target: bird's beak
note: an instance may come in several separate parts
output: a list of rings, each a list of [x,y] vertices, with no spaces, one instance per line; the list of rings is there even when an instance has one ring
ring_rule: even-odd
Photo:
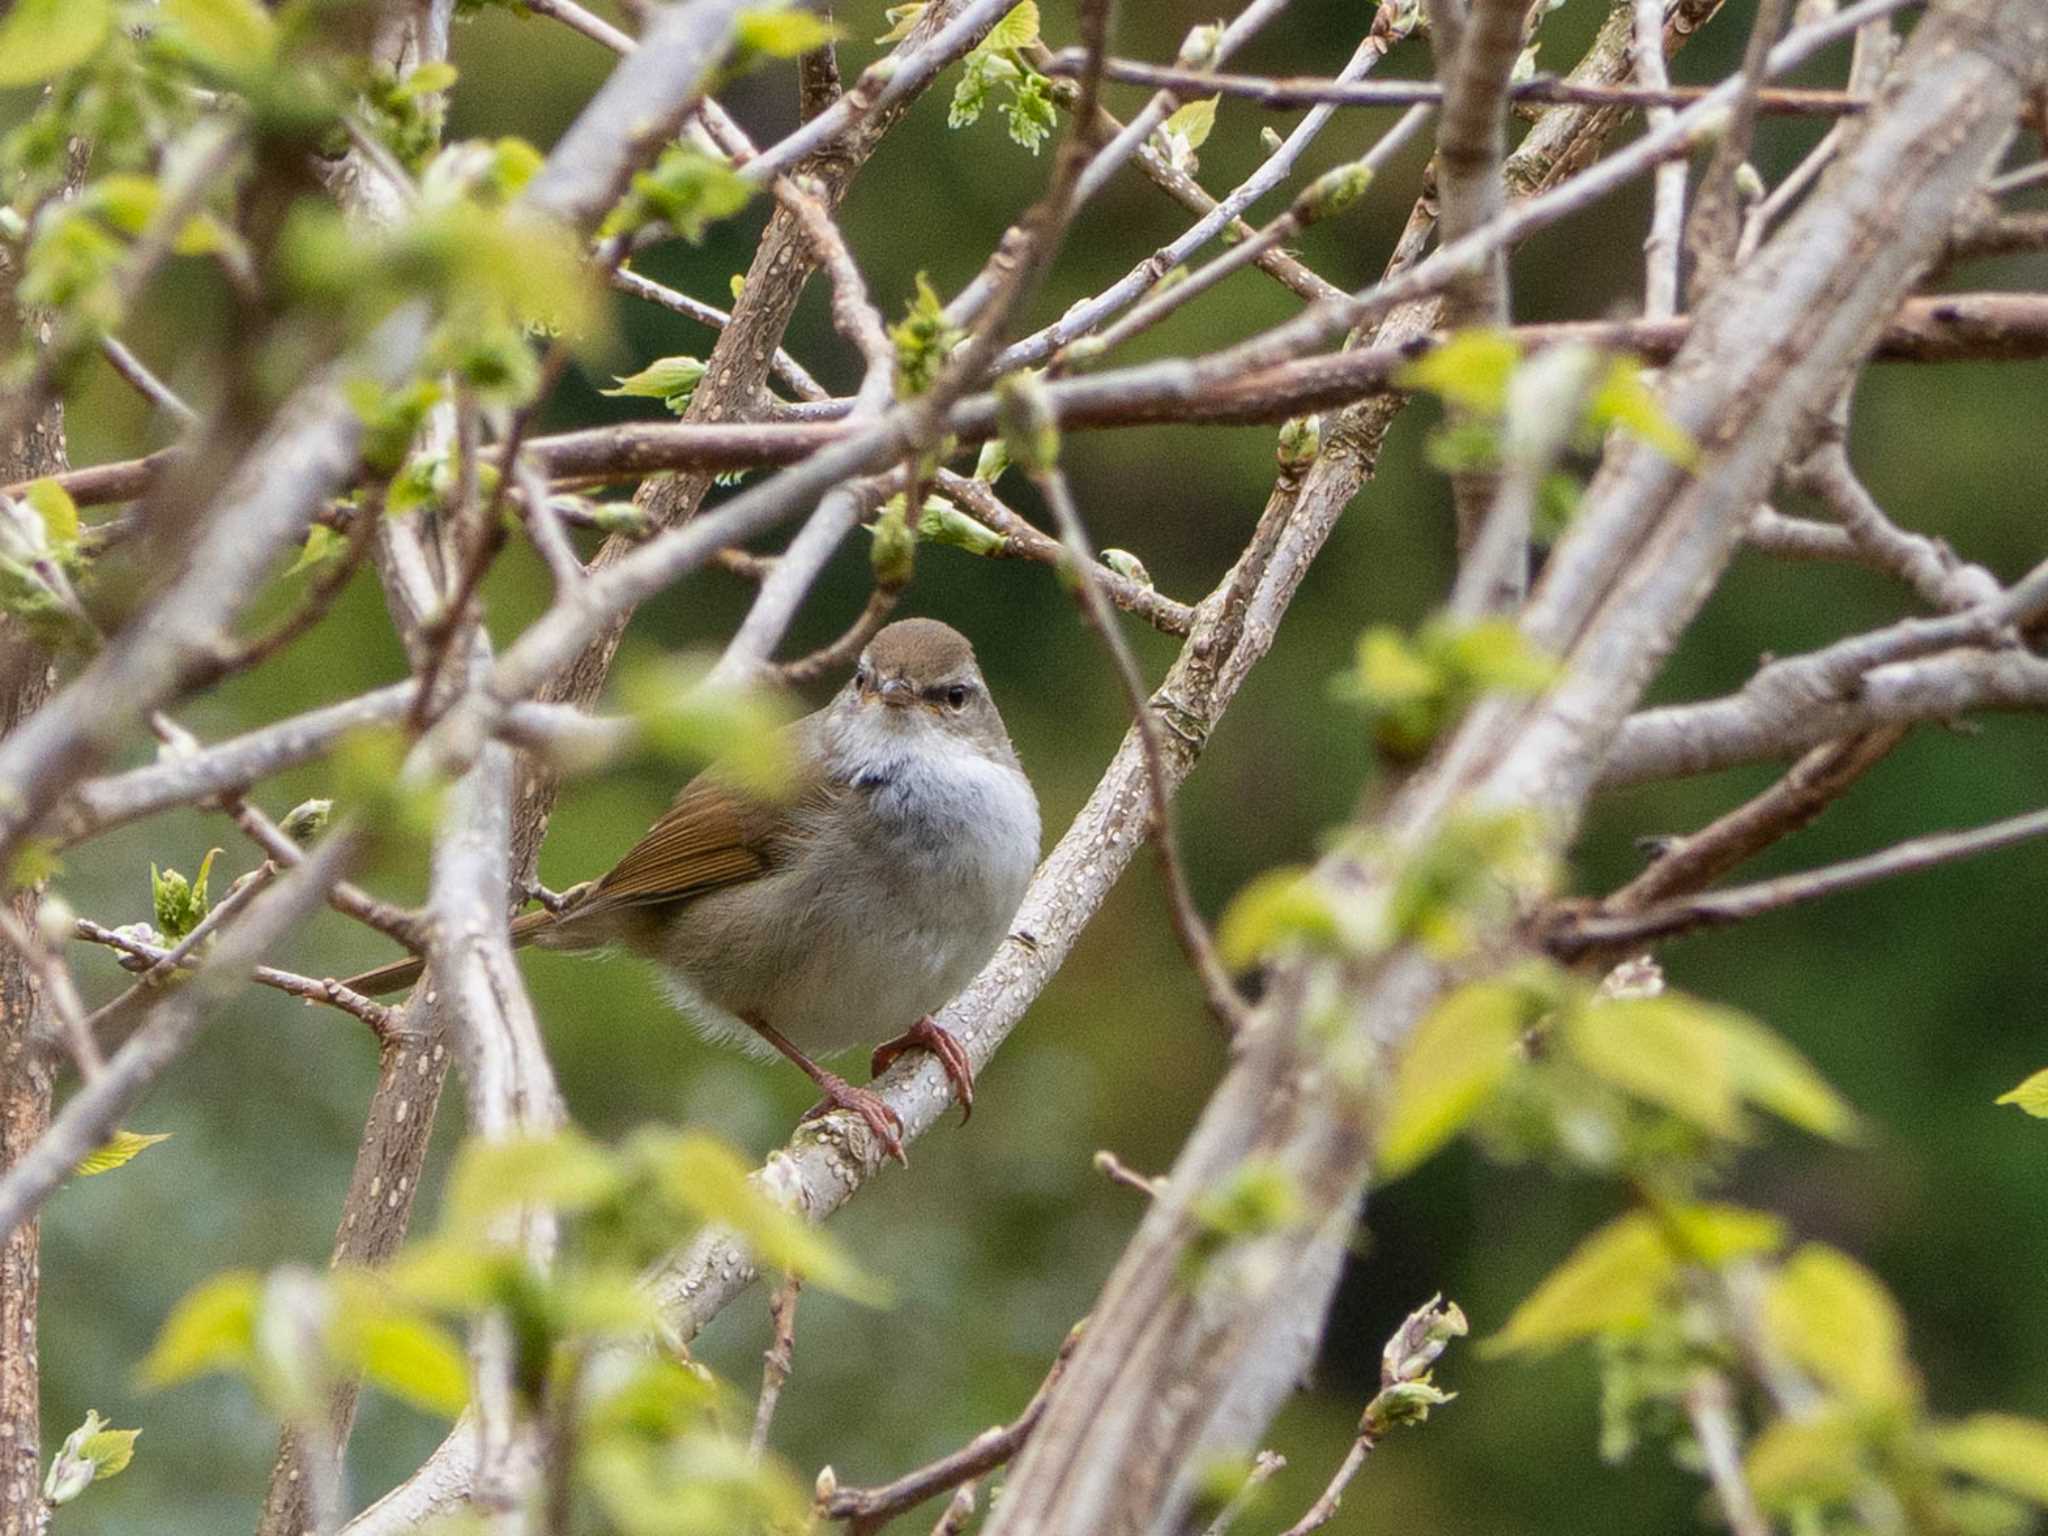
[[[882,702],[888,706],[898,708],[908,707],[916,701],[916,692],[908,680],[894,676],[882,682],[877,691]]]

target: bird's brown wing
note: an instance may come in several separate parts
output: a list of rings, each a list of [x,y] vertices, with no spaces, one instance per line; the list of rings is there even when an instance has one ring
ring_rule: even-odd
[[[762,877],[789,855],[792,822],[827,803],[837,791],[822,775],[808,774],[781,799],[763,799],[742,791],[714,769],[690,781],[652,827],[571,909],[573,916],[622,907],[672,902]],[[791,729],[800,748],[806,721]],[[799,764],[813,760],[800,750],[792,754]]]

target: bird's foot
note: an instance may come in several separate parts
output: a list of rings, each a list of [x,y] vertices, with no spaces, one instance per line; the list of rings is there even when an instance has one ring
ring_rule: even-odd
[[[905,1051],[915,1048],[926,1049],[936,1056],[953,1086],[955,1096],[963,1111],[963,1125],[971,1116],[974,1099],[974,1075],[971,1062],[959,1040],[926,1015],[902,1035],[877,1046],[871,1060],[871,1076],[879,1076]]]
[[[907,1168],[907,1158],[902,1139],[902,1124],[899,1116],[881,1097],[870,1089],[854,1086],[829,1071],[818,1069],[813,1075],[825,1095],[824,1099],[803,1114],[801,1122],[809,1122],[837,1109],[849,1110],[864,1122],[888,1155]]]

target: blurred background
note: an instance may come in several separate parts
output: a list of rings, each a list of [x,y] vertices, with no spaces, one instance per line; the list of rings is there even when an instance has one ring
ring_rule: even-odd
[[[2048,1060],[2048,850],[2008,852],[1673,945],[1664,957],[1675,984],[1755,1011],[1807,1051],[1877,1127],[1867,1145],[1844,1151],[1776,1130],[1737,1166],[1732,1193],[1860,1256],[1899,1293],[1935,1408],[2048,1414],[2048,1129],[1990,1101]],[[987,1075],[972,1127],[944,1126],[836,1220],[837,1235],[899,1298],[884,1312],[809,1294],[775,1440],[805,1480],[829,1462],[845,1483],[885,1480],[1018,1411],[1140,1216],[1139,1197],[1090,1171],[1098,1147],[1147,1172],[1167,1167],[1224,1065],[1216,1034],[1168,931],[1151,861],[1142,857]],[[134,1129],[176,1133],[117,1176],[74,1184],[44,1215],[45,1451],[90,1408],[145,1431],[132,1469],[61,1516],[61,1530],[209,1533],[250,1528],[272,1458],[273,1430],[237,1384],[214,1380],[140,1397],[132,1372],[170,1305],[223,1267],[325,1262],[375,1066],[371,1040],[351,1020],[251,987],[132,1118]],[[1370,771],[1363,729],[1326,691],[1367,623],[1412,623],[1436,606],[1449,575],[1448,491],[1421,456],[1434,408],[1402,413],[1372,482],[1349,510],[1180,803],[1195,893],[1211,915],[1254,873],[1310,855],[1347,813]],[[1598,1463],[1595,1369],[1585,1351],[1529,1365],[1455,1348],[1438,1374],[1457,1402],[1380,1449],[1329,1530],[1518,1536],[1686,1530],[1707,1517],[1701,1486],[1649,1451],[1622,1467]],[[1459,1301],[1482,1336],[1621,1198],[1617,1190],[1490,1166],[1459,1147],[1372,1199],[1315,1378],[1268,1437],[1290,1463],[1240,1530],[1273,1531],[1298,1517],[1344,1454],[1389,1329],[1436,1290]],[[1891,513],[2010,578],[2040,558],[2048,499],[2048,366],[1873,368],[1855,404],[1854,462]],[[708,1124],[758,1158],[813,1097],[798,1074],[699,1042],[635,963],[537,954],[525,962],[572,1115],[601,1138],[653,1121]],[[926,547],[903,611],[944,617],[973,636],[1056,836],[1090,788],[1125,723],[1112,678],[1048,570]],[[944,294],[965,283],[1050,167],[1008,141],[997,120],[946,130],[946,76],[856,181],[843,220],[875,294],[894,315],[923,270]],[[1165,591],[1191,601],[1215,582],[1250,529],[1273,477],[1270,427],[1077,434],[1067,459],[1097,542],[1136,551]],[[2038,806],[2048,788],[2048,722],[1998,719],[1919,734],[1818,825],[1759,862],[1755,874],[1806,866]],[[1741,558],[1655,689],[1666,700],[1738,687],[1765,652],[1791,653],[1907,611],[1906,594],[1870,573]],[[494,10],[458,28],[452,136],[521,134],[546,147],[605,73],[609,56],[558,25]],[[182,720],[210,740],[404,675],[373,579],[361,577],[330,620],[280,659],[186,708]],[[1514,261],[1516,314],[1525,320],[1635,312],[1646,188],[1536,238]],[[216,892],[255,860],[225,818],[190,812],[77,849],[55,886],[81,913],[112,925],[148,917],[150,861],[190,871],[217,844]],[[1573,867],[1578,890],[1600,893],[1638,868],[1637,836],[1692,828],[1771,779],[1762,769],[1608,796],[1595,805]],[[1129,170],[1085,213],[1036,308],[1035,325],[1115,277],[1184,227],[1179,208]],[[569,786],[543,854],[542,878],[558,888],[604,869],[669,800],[676,773],[645,765]],[[220,296],[195,261],[162,277],[129,341],[176,385],[203,397]],[[708,332],[619,298],[620,353],[557,391],[549,428],[658,414],[657,402],[599,399],[596,388],[662,354],[709,352]],[[1316,269],[1347,287],[1375,277],[1410,206],[1419,153],[1302,244]],[[1300,0],[1238,60],[1246,70],[1333,74],[1373,16],[1370,0]],[[1294,298],[1250,272],[1128,349],[1132,358],[1213,346],[1293,312]],[[627,642],[641,656],[720,642],[750,591],[712,571],[647,605]],[[163,428],[98,364],[72,397],[71,452],[81,465],[154,447]],[[351,1493],[362,1502],[417,1465],[444,1426],[370,1397],[351,1446]],[[663,249],[645,270],[722,305],[764,215],[760,203],[694,248]],[[1259,127],[1297,119],[1226,99],[1202,156],[1204,184],[1220,193],[1255,165]],[[855,539],[805,612],[790,652],[836,635],[866,594],[865,539]],[[702,1356],[750,1396],[767,1327],[758,1291],[705,1335]],[[1212,5],[1160,0],[1120,8],[1118,51],[1165,59]],[[372,935],[323,916],[281,963],[333,975],[387,958]],[[829,385],[848,390],[858,374],[814,283],[788,343]],[[1679,80],[1717,79],[1736,61],[1754,5],[1732,0],[1675,63]],[[501,641],[537,613],[546,579],[517,542],[487,592]],[[726,99],[759,140],[791,126],[793,69],[754,74]],[[1565,0],[1543,29],[1542,67],[1568,69],[1606,12],[1601,0]],[[1392,113],[1343,112],[1310,156],[1310,171],[1361,154]],[[1820,135],[1820,123],[1766,119],[1756,158],[1774,180]],[[875,55],[882,0],[841,3],[848,74]],[[1951,273],[1955,288],[2048,283],[2048,267],[2016,260]],[[333,784],[310,770],[260,788],[273,815]],[[73,953],[94,1002],[123,979],[102,952]],[[443,1100],[436,1171],[462,1128],[458,1092]],[[1055,47],[1072,39],[1072,5],[1049,0],[1044,31]],[[1380,74],[1427,75],[1425,48],[1405,43]],[[1156,678],[1172,647],[1136,626],[1132,636]],[[384,870],[371,883],[413,900],[419,874]],[[1838,82],[1840,50],[1806,77]]]

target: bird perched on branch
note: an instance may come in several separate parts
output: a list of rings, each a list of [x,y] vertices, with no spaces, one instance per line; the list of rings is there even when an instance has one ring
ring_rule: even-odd
[[[656,962],[682,1010],[711,1037],[788,1056],[826,1095],[810,1116],[841,1107],[860,1115],[892,1157],[904,1160],[899,1117],[873,1090],[852,1085],[814,1061],[915,1021],[873,1052],[877,1074],[906,1049],[923,1046],[940,1058],[965,1113],[973,1106],[973,1070],[963,1047],[931,1018],[991,957],[1017,911],[1039,851],[1038,805],[966,638],[942,622],[912,618],[877,632],[845,687],[823,708],[786,727],[795,782],[778,800],[748,795],[713,768],[689,782],[664,814],[606,875],[571,890],[556,910],[524,914],[511,925],[514,942],[570,951],[621,946]],[[346,985],[371,995],[399,990],[417,978],[422,962],[412,958],[351,979]]]

